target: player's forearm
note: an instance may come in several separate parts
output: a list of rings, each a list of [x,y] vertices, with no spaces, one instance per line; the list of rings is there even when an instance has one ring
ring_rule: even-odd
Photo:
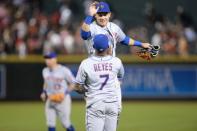
[[[81,85],[80,84],[76,84],[74,90],[80,94],[83,94],[88,91]]]
[[[131,38],[130,37],[129,44],[131,46],[140,46],[141,47],[142,46],[142,42],[135,40]]]
[[[131,38],[127,36],[126,36],[124,40],[120,42],[123,44],[133,46],[142,46],[142,43]]]
[[[68,86],[68,90],[66,91],[70,92],[74,90],[75,88],[75,84],[69,84]]]
[[[45,82],[43,85],[43,92],[47,92],[46,91],[47,86]]]
[[[84,22],[81,28],[81,33],[80,31],[82,39],[86,40],[91,37],[90,29],[89,25],[88,25],[85,23]]]
[[[83,25],[82,23],[81,32],[81,37],[85,40],[87,40],[90,36],[91,38],[90,28],[90,24],[93,22],[94,18],[93,16],[87,16],[85,19]]]
[[[139,41],[133,39],[127,36],[126,36],[124,40],[120,42],[123,43],[121,44],[132,46],[137,46],[145,48],[150,48],[151,45],[148,43],[143,43]]]

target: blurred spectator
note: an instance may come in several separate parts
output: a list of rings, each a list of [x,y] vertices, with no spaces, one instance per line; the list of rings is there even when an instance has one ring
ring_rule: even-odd
[[[5,27],[2,33],[2,37],[1,40],[2,38],[2,43],[4,47],[5,53],[8,54],[15,52],[14,51],[14,38],[13,40],[14,34],[11,27],[10,26],[6,26],[8,27]]]
[[[1,57],[6,55],[5,48],[5,46],[1,40],[0,43],[0,55]]]
[[[65,50],[65,53],[71,54],[74,53],[74,48],[75,50],[74,44],[74,40],[73,35],[67,30],[68,29],[64,27],[60,33],[61,41],[63,42],[63,46]]]
[[[183,29],[185,38],[189,45],[188,44],[189,48],[189,52],[192,54],[193,54],[197,53],[196,51],[197,47],[197,35],[194,29],[194,22],[192,17],[185,11],[183,7],[179,5],[178,7],[177,5],[177,24],[181,24],[182,27],[183,25]]]
[[[186,38],[185,39],[184,35],[181,35],[178,40],[178,54],[183,57],[188,57],[189,54],[188,49],[188,44]]]
[[[147,28],[146,28],[142,26],[138,27],[132,28],[129,29],[127,34],[130,36],[131,36],[131,38],[139,40],[143,42],[149,41],[148,38],[148,33]],[[138,47],[137,47],[133,46],[135,47],[130,47],[130,51],[128,52],[135,54],[136,52],[137,50],[138,52]],[[123,52],[127,53],[127,49],[123,49],[121,53],[125,53]]]
[[[152,38],[151,43],[152,41],[152,44],[156,45],[160,45],[161,47],[161,53],[164,54],[176,54],[176,43],[177,45],[176,38],[176,34],[170,27],[169,29],[166,23],[166,25],[159,22],[157,22],[156,21],[155,26],[156,31]],[[172,25],[171,26],[172,28]]]
[[[51,48],[57,52],[61,53],[63,48],[63,44],[61,40],[60,34],[57,32],[53,30],[52,30],[48,33],[48,37],[49,43]]]
[[[8,54],[17,54],[22,57],[23,57],[29,54],[41,54],[53,50],[63,54],[81,54],[85,53],[83,41],[80,36],[80,23],[84,14],[87,15],[87,7],[95,0],[84,0],[82,4],[75,0],[50,0],[50,2],[41,0],[37,1],[33,0],[0,0],[0,55],[4,56]],[[191,54],[197,54],[197,35],[194,27],[195,23],[190,14],[186,12],[182,6],[177,6],[176,15],[176,21],[173,21],[164,15],[156,10],[153,3],[149,2],[145,4],[145,17],[148,22],[144,25],[139,25],[131,28],[125,27],[127,34],[135,39],[143,41],[151,41],[152,44],[159,44],[161,47],[161,54],[165,55],[168,54],[176,54],[182,56],[187,56]],[[117,48],[117,52],[122,54],[133,53],[138,49],[134,47],[130,49],[122,46]],[[118,13],[112,8],[116,13],[112,15],[112,21],[124,28],[123,22],[118,19]]]
[[[24,40],[25,39],[19,38],[16,40],[16,46],[15,44],[16,49],[16,53],[22,58],[26,56],[27,51],[26,46],[26,44]]]
[[[178,5],[177,8],[176,12],[177,16],[177,22],[181,23],[183,27],[189,27],[193,26],[194,22],[193,23],[193,18],[186,12],[182,6]]]
[[[65,4],[61,6],[60,9],[60,18],[59,22],[62,26],[67,25],[69,25],[71,21],[69,20],[71,20],[72,12],[69,8],[67,4]]]
[[[2,30],[7,24],[8,26],[9,20],[9,11],[6,5],[7,4],[1,3],[0,4],[0,30]]]
[[[84,11],[85,16],[86,15],[90,15],[88,14],[89,10],[88,12],[89,8],[89,7],[93,1],[96,1],[94,0],[84,0],[83,4],[84,8],[85,13]]]
[[[14,5],[18,7],[24,3],[26,1],[24,0],[13,0],[13,5]]]
[[[80,33],[80,29],[81,29],[79,25],[75,32],[74,37],[75,43],[74,47],[75,45],[75,52],[76,54],[80,54],[85,53],[85,46],[84,41],[81,37]]]

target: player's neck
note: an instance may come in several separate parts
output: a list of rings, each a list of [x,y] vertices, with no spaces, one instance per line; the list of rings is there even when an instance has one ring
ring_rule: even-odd
[[[60,64],[56,63],[54,64],[49,68],[53,70],[59,66],[59,65]]]
[[[106,51],[102,52],[96,52],[96,56],[98,56],[103,57],[108,55]]]

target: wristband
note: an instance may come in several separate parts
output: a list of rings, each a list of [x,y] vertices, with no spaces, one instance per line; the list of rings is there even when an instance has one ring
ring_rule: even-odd
[[[94,17],[92,16],[87,16],[84,21],[86,24],[90,25],[92,22]]]
[[[142,43],[138,41],[135,40],[133,45],[136,46],[142,46]]]

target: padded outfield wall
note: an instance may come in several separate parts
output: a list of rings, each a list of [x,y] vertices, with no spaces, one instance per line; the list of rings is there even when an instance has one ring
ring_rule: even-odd
[[[197,99],[197,58],[196,56],[188,58],[170,57],[161,57],[150,62],[147,62],[136,57],[126,56],[119,56],[123,61],[125,69],[125,76],[123,81],[122,90],[123,98],[126,99]],[[0,98],[6,100],[38,100],[40,94],[42,90],[42,69],[45,67],[44,60],[41,56],[31,56],[24,59],[20,59],[16,56],[12,56],[5,59],[0,59]],[[79,64],[82,59],[87,56],[59,56],[59,61],[69,67],[72,71],[74,75],[76,75]],[[81,98],[83,97],[73,92],[71,95],[75,98]]]

